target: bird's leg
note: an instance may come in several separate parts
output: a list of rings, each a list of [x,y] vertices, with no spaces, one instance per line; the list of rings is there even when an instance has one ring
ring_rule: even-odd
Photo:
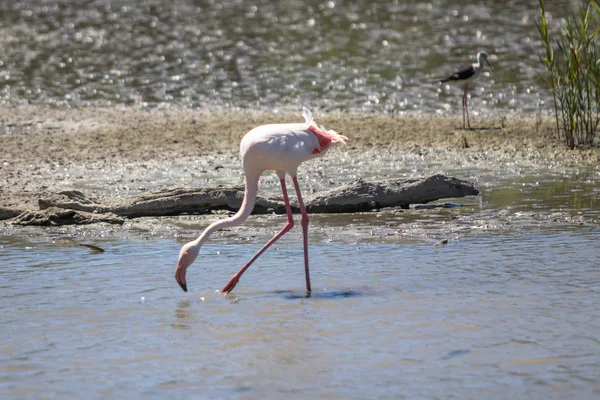
[[[466,129],[465,118],[465,101],[464,96],[463,94],[462,101],[462,107],[463,125],[463,129]]]
[[[305,263],[305,273],[307,293],[311,293],[311,286],[309,269],[308,250],[308,231],[309,219],[301,194],[297,178],[298,177],[294,176],[293,181],[295,188],[300,210],[302,216],[301,223],[303,234],[304,259]]]
[[[466,129],[465,110],[465,102],[466,84],[463,88],[462,105],[463,126],[463,129]]]
[[[469,129],[471,129],[468,111],[468,83],[466,83],[464,89],[464,107],[466,112],[467,120],[467,124]]]
[[[240,278],[243,274],[258,257],[265,251],[276,241],[287,232],[292,229],[294,225],[293,216],[290,203],[288,197],[285,179],[286,178],[280,179],[286,212],[288,219],[282,230],[267,242],[237,273],[233,275],[229,282],[225,285],[221,291],[223,293],[227,293],[234,289]]]

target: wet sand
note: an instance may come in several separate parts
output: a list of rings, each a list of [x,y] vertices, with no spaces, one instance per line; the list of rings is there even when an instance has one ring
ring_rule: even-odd
[[[105,109],[90,108],[72,109],[56,109],[31,106],[0,109],[0,146],[2,153],[0,168],[0,206],[21,209],[37,209],[37,197],[46,191],[70,189],[73,182],[99,182],[92,187],[96,193],[113,196],[125,195],[137,190],[165,189],[197,185],[204,180],[211,181],[215,171],[225,170],[237,185],[242,182],[238,151],[239,140],[252,127],[267,123],[303,121],[300,113],[286,114],[249,111],[170,109],[143,110],[125,107]],[[335,167],[340,158],[371,164],[373,169],[385,167],[374,154],[382,151],[434,158],[440,165],[452,165],[456,163],[520,163],[547,168],[562,168],[597,163],[600,157],[599,149],[569,150],[555,137],[552,117],[516,117],[472,118],[472,130],[463,130],[461,118],[339,113],[322,114],[313,109],[313,115],[317,123],[342,133],[350,138],[348,147],[334,149],[320,161],[321,168]],[[168,170],[176,164],[179,175],[156,175],[156,169]],[[110,169],[115,164],[126,166],[119,170]],[[131,184],[113,185],[117,181]]]

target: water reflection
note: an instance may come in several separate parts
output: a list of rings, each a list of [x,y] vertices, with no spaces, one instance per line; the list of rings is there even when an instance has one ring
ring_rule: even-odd
[[[594,171],[583,171],[580,175],[564,177],[560,176],[552,178],[540,171],[539,176],[525,176],[498,183],[497,187],[486,190],[485,199],[490,202],[494,203],[496,207],[510,207],[514,209],[529,210],[567,211],[572,215],[578,215],[585,210],[587,217],[597,216],[600,209],[600,198]]]
[[[190,309],[191,304],[188,300],[183,300],[178,303],[175,312],[175,317],[176,323],[172,323],[171,326],[176,329],[190,329],[189,321],[190,317],[195,311],[195,309]]]
[[[329,290],[324,289],[310,292],[295,292],[287,290],[283,291],[276,291],[275,294],[285,299],[291,300],[306,299],[330,299],[328,300],[344,299],[354,297],[362,296],[366,295],[366,293],[354,290]]]

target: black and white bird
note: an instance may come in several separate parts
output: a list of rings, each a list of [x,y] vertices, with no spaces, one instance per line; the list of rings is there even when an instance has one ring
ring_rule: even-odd
[[[468,86],[469,82],[475,80],[480,74],[484,66],[484,62],[492,69],[493,69],[488,60],[488,55],[485,51],[477,53],[477,63],[466,66],[444,79],[440,80],[441,83],[450,83],[463,86],[464,90],[462,101],[463,113],[463,129],[467,126],[471,129],[468,112]],[[466,126],[465,123],[465,113],[466,115]]]

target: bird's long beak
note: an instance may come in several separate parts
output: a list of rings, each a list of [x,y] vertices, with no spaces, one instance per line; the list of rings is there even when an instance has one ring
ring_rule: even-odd
[[[186,291],[187,293],[186,276],[186,268],[184,267],[180,264],[178,264],[176,268],[175,274],[175,278],[178,283],[185,293]]]
[[[492,71],[493,69],[493,67],[492,66],[487,59],[485,60],[488,66],[489,66]]]

